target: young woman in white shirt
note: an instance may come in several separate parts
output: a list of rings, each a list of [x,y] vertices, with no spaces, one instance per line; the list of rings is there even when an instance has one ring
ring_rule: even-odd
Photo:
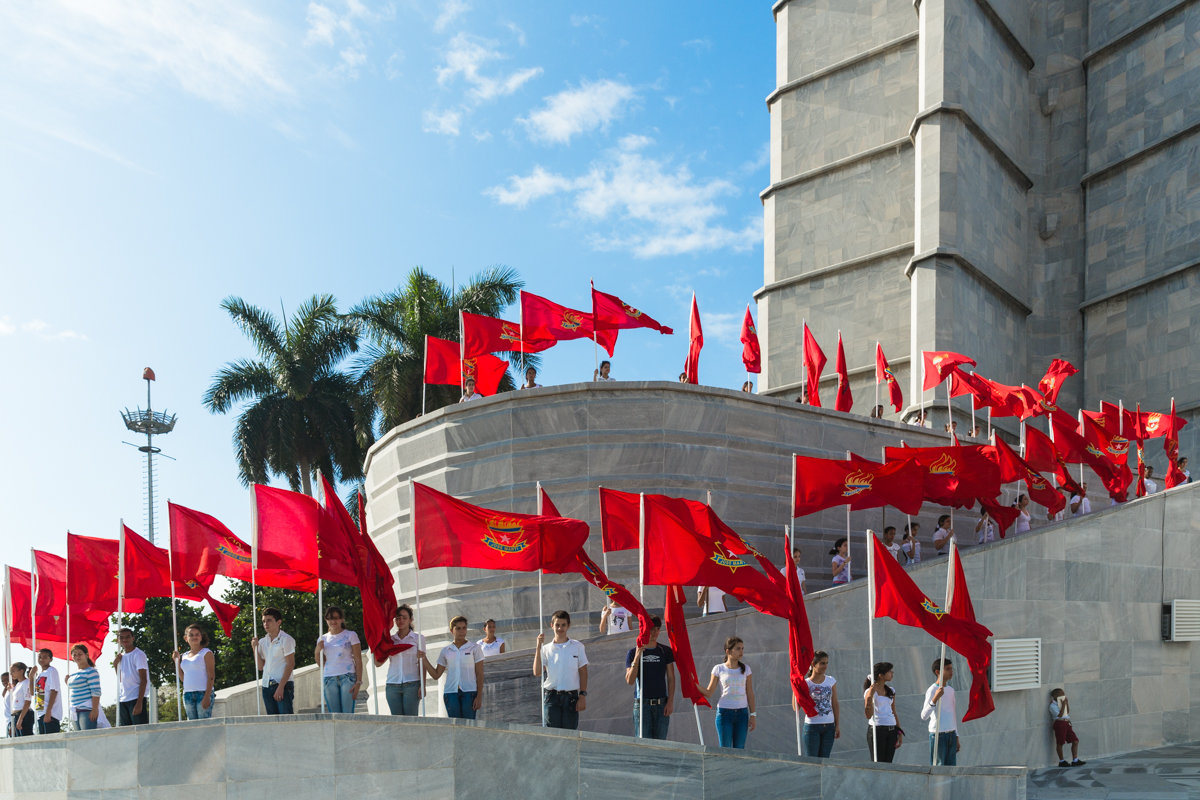
[[[506,652],[506,645],[505,640],[496,636],[496,623],[494,619],[488,619],[483,625],[484,637],[476,642],[481,647],[485,657],[492,657]]]
[[[344,615],[340,607],[330,606],[324,613],[328,631],[318,639],[315,650],[315,659],[318,664],[323,664],[323,691],[327,713],[354,713],[355,702],[361,685],[361,673],[362,665],[360,640],[355,632],[344,628]]]
[[[467,640],[468,620],[463,616],[457,616],[450,620],[449,626],[453,637],[452,643],[444,647],[438,656],[436,668],[422,656],[425,668],[436,681],[446,674],[446,680],[443,690],[443,701],[449,718],[476,719],[476,713],[482,704],[482,686],[484,675],[484,655],[478,644]]]
[[[28,668],[24,662],[14,662],[10,668],[10,676],[12,683],[12,733],[13,737],[22,736],[33,736],[35,713],[31,706],[32,697],[30,684],[27,678]]]
[[[835,678],[827,674],[829,659],[828,653],[818,650],[814,655],[806,681],[811,696],[815,703],[817,714],[811,717],[806,715],[803,730],[804,754],[811,757],[826,758],[830,757],[835,738],[840,738],[839,705]]]
[[[851,581],[851,560],[848,548],[848,538],[842,537],[837,540],[834,548],[829,552],[833,557],[831,562],[832,580],[834,585],[846,584]]]
[[[215,670],[215,659],[213,653],[207,647],[209,640],[206,632],[198,624],[193,624],[184,629],[184,638],[189,647],[189,651],[181,655],[177,649],[173,654],[179,678],[182,683],[183,704],[188,719],[211,719],[214,694]]]
[[[1031,515],[1028,510],[1029,503],[1029,499],[1026,494],[1019,495],[1016,503],[1016,507],[1018,511],[1018,517],[1015,522],[1015,534],[1027,532],[1031,531]]]
[[[71,648],[71,656],[77,667],[77,671],[71,676],[68,684],[70,717],[77,730],[91,730],[97,728],[97,720],[102,712],[100,701],[101,686],[98,672],[86,645],[78,644]]]
[[[892,663],[880,662],[874,665],[872,673],[873,677],[868,677],[864,683],[864,712],[869,724],[867,735],[868,747],[874,761],[889,763],[893,761],[895,751],[902,745],[903,731],[899,726],[894,706],[895,690],[887,684],[894,676]]]
[[[392,636],[393,643],[412,645],[406,649],[390,656],[386,684],[385,695],[391,715],[418,716],[420,700],[424,695],[423,664],[425,656],[425,641],[422,635],[413,630],[411,626],[413,611],[407,604],[400,604],[395,613],[396,632]]]
[[[741,661],[744,651],[744,643],[740,637],[729,637],[725,644],[725,661],[712,668],[710,682],[707,688],[696,687],[707,698],[711,698],[719,686],[720,690],[715,722],[720,747],[744,749],[748,732],[756,728],[756,702],[753,687],[751,669]]]

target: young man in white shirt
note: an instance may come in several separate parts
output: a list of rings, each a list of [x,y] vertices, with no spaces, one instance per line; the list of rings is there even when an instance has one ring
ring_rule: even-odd
[[[251,643],[258,668],[261,672],[261,690],[264,705],[267,715],[294,714],[294,684],[292,677],[295,665],[295,639],[281,629],[282,613],[278,608],[268,607],[262,611],[262,623],[267,636],[262,639],[252,638]]]
[[[1145,480],[1146,494],[1148,495],[1158,492],[1159,488],[1157,482],[1153,480],[1153,467],[1149,465],[1146,465],[1145,470]]]
[[[447,675],[442,691],[444,704],[449,718],[475,719],[482,702],[481,690],[484,677],[484,655],[478,643],[467,640],[468,620],[462,615],[452,618],[449,625],[454,640],[442,649],[438,657],[436,667],[431,666],[422,654],[425,670],[436,680]]]
[[[60,725],[63,711],[62,686],[58,671],[52,664],[53,655],[50,649],[41,649],[38,654],[38,663],[41,668],[40,672],[35,670],[33,683],[35,700],[34,704],[37,715],[37,730],[39,734],[58,733],[61,729]]]
[[[463,403],[470,402],[482,399],[482,396],[476,392],[476,379],[468,377],[465,381],[463,387],[464,391],[459,403]]]
[[[1071,497],[1069,507],[1072,517],[1082,516],[1091,512],[1090,500],[1087,496],[1087,492],[1088,484],[1085,482],[1080,484],[1081,488],[1079,493]]]
[[[710,614],[721,613],[727,611],[724,599],[725,592],[717,587],[704,586],[697,589],[697,604],[701,609],[702,615],[706,616]]]
[[[123,627],[118,633],[118,643],[122,649],[115,655],[114,666],[118,682],[118,713],[120,726],[149,723],[149,711],[146,699],[149,684],[148,675],[148,660],[144,652],[135,646],[135,636],[132,630]]]
[[[956,695],[953,687],[949,686],[949,681],[953,676],[953,668],[949,659],[935,659],[932,665],[932,670],[937,680],[927,689],[920,717],[929,723],[931,765],[955,766],[960,745],[957,735]],[[940,713],[937,711],[940,700]]]
[[[587,688],[588,684],[587,659],[583,644],[566,636],[571,622],[569,615],[565,610],[558,610],[551,616],[555,639],[546,644],[543,632],[538,633],[532,672],[543,681],[543,723],[549,727],[575,730],[578,726],[578,714],[586,709]]]

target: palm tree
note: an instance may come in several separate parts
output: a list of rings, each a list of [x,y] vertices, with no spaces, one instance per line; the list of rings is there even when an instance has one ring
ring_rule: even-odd
[[[426,334],[453,341],[459,341],[459,311],[494,316],[516,301],[523,284],[514,269],[500,266],[490,268],[472,278],[461,289],[448,287],[419,267],[415,267],[396,291],[367,299],[350,311],[348,316],[362,323],[369,342],[355,361],[362,390],[373,398],[380,415],[381,433],[422,414],[422,389],[426,392],[425,407],[431,410],[456,402],[461,393],[457,387],[431,385],[423,388],[424,340]],[[506,353],[507,357],[523,372],[526,366],[540,366],[539,357],[520,353]],[[506,375],[501,390],[515,389],[512,379]]]
[[[242,483],[265,482],[271,474],[285,477],[293,490],[312,495],[311,476],[319,469],[332,479],[355,480],[361,478],[364,453],[371,443],[373,407],[351,376],[338,369],[343,359],[358,348],[358,322],[338,314],[332,295],[313,295],[282,326],[273,315],[236,297],[226,298],[221,305],[254,344],[261,360],[244,359],[229,363],[217,373],[203,400],[212,413],[227,413],[235,404],[252,400],[239,417],[232,437]]]

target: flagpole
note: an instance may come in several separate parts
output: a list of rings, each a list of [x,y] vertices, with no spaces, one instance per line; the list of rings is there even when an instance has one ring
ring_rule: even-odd
[[[422,417],[426,412],[426,402],[427,384],[425,380],[425,374],[423,370],[422,393]],[[423,368],[427,371],[428,359],[428,333],[424,338]],[[461,372],[461,359],[460,361],[460,374]]]
[[[317,573],[316,579],[317,587],[318,609],[318,639],[323,635],[324,616],[323,603],[323,589],[322,582],[320,578],[319,557],[320,550],[319,543],[319,532],[316,534],[318,554],[316,569]],[[322,478],[321,487],[319,490],[322,493],[321,504],[325,505],[326,499],[324,495],[324,475],[318,471]],[[325,700],[323,688],[323,675],[321,676],[321,682],[322,713],[325,713]],[[322,648],[322,663],[324,658],[324,651]],[[360,663],[356,668],[361,667]],[[354,698],[355,703],[358,698]],[[323,667],[321,671],[323,673]]]
[[[253,635],[256,640],[258,636],[257,624],[258,620],[256,594],[256,572],[258,553],[259,527],[256,498],[257,484],[252,483],[250,492],[251,520],[251,577],[252,599],[252,617]],[[258,663],[258,650],[256,645],[253,661],[255,673],[256,716],[262,716],[262,707],[261,678]],[[322,691],[322,706],[324,706],[324,692]],[[322,633],[318,629],[318,639]]]
[[[594,279],[590,279],[591,290],[590,295],[592,302],[592,335],[594,347],[595,370],[598,376],[598,366],[599,362],[598,353],[598,340],[597,342],[598,331],[596,325],[597,319],[594,294]],[[607,575],[607,563],[605,560],[604,568]]]
[[[645,510],[644,493],[639,493],[639,575],[640,599],[644,606],[645,585],[644,580],[645,534]],[[643,729],[645,724],[644,681],[644,653],[639,657],[638,702],[639,716],[637,734],[637,738],[643,738]]]
[[[179,650],[179,639],[177,623],[176,598],[173,564],[173,541],[167,549],[168,555],[168,565],[170,574],[171,596],[172,626],[174,645],[173,650]],[[183,721],[183,710],[179,676],[180,663],[176,661],[174,665],[176,692],[176,721]],[[168,508],[171,502],[168,498]]]
[[[991,409],[990,405],[987,409],[987,414],[988,432],[990,437],[992,433],[992,418]]]
[[[954,565],[956,554],[956,543],[952,537],[950,543],[950,556],[948,560],[946,593],[943,611],[949,613],[953,597],[954,583]],[[941,711],[943,697],[939,698],[934,712],[935,716],[934,748],[932,761],[936,764],[939,752]],[[946,654],[946,642],[942,641],[937,681],[937,685],[944,689],[943,677]]]
[[[873,623],[875,602],[874,555],[873,541],[871,542],[871,532],[866,532],[867,543],[868,603],[868,617],[869,669],[869,676],[873,684],[874,678],[875,653]],[[872,741],[871,746],[871,755],[874,762],[878,762],[877,731],[877,725],[870,725]]]
[[[543,586],[543,574],[541,569],[537,570],[538,578],[538,629],[539,633],[545,630],[544,625]],[[536,485],[537,498],[536,505],[538,515],[542,517],[544,504],[542,495],[541,482],[537,480]],[[544,709],[545,693],[545,688],[544,681],[539,680],[539,684],[542,708]],[[545,713],[541,713],[542,727],[546,727],[547,722]]]
[[[804,405],[808,403],[807,392],[807,354],[805,353],[804,363],[802,365],[802,396]],[[802,332],[807,330],[806,318],[802,318]],[[802,333],[802,345],[805,341]]]
[[[803,757],[802,734],[802,730],[798,698],[793,687],[792,689],[796,733],[797,755]],[[788,549],[792,547],[792,543],[789,533],[789,527],[783,525],[785,552],[785,566],[788,554]],[[788,576],[789,584],[790,586],[790,576]]]
[[[947,407],[948,415],[947,430],[952,446],[954,443],[954,438],[953,421],[951,399],[951,380],[948,376],[945,383],[947,394]]]
[[[460,375],[460,397],[465,395],[465,380],[464,376],[465,366],[465,340],[463,311],[460,309],[458,316],[459,318],[460,348],[460,363],[459,367]],[[424,674],[422,674],[422,688],[424,684]],[[415,541],[414,543],[414,553],[415,551]]]
[[[414,589],[417,620],[414,620],[414,627],[420,616],[421,602],[420,603],[419,564],[417,560],[416,535],[415,491],[415,483],[410,476],[410,530],[412,534],[412,549],[414,569]],[[424,673],[422,670],[420,683],[421,697],[420,716],[426,716],[425,679]],[[460,334],[461,332],[461,314],[460,310]]]
[[[602,540],[602,564],[605,574],[607,575],[609,571],[607,556],[607,552],[603,546],[603,537]],[[600,493],[604,487],[600,484],[597,488],[598,494],[598,502],[601,496]],[[603,519],[603,514],[601,510],[602,521]]]
[[[877,376],[875,387],[875,404],[873,407],[873,411],[880,411],[878,419],[883,419],[879,403],[879,381]],[[877,355],[881,349],[881,343],[877,339]]]
[[[3,609],[2,613],[3,629],[3,643],[5,654],[5,672],[11,672],[11,646],[10,633],[13,620],[10,619],[11,611],[11,581],[10,568],[5,564],[4,571],[4,590],[2,598]]]
[[[119,625],[123,628],[125,623],[123,608],[125,589],[125,576],[124,572],[126,539],[123,518],[119,522],[118,553],[118,605],[117,614],[120,621]],[[120,727],[120,678],[118,674],[118,692],[116,712],[116,727]]]
[[[65,690],[69,682],[71,659],[70,655],[73,645],[71,641],[71,619],[69,597],[69,567],[70,561],[68,557],[65,561],[64,575],[68,601],[64,603],[64,607],[66,619],[66,645],[68,657],[66,659],[66,666],[62,688]],[[68,725],[70,725],[69,712],[68,714]]]
[[[30,550],[31,558],[31,600],[30,607],[31,621],[32,649],[35,665],[38,657],[36,616],[38,581],[38,577],[35,550],[31,546]],[[34,730],[36,733],[36,712],[34,708],[35,703],[31,703],[30,710],[34,713],[35,721]],[[31,699],[33,692],[33,684],[31,680],[30,685]]]

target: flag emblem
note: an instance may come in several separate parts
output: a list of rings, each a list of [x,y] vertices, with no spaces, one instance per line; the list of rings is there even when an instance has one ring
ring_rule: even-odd
[[[947,453],[944,453],[932,463],[928,469],[929,473],[935,475],[946,475],[952,477],[956,475],[957,464],[954,458]]]
[[[474,378],[476,375],[476,358],[467,358],[462,361],[462,371],[464,376]]]
[[[251,559],[249,556],[239,553],[234,552],[224,545],[218,545],[216,549],[220,553],[236,561],[243,563],[250,563]]]
[[[560,327],[566,330],[571,331],[578,329],[582,324],[582,319],[580,315],[572,311],[564,311],[561,318]]]
[[[1058,410],[1058,407],[1054,404],[1043,398],[1039,402],[1043,409],[1049,412],[1052,412]]]
[[[884,380],[889,384],[892,384],[896,382],[896,379],[893,372],[889,366],[884,368],[883,369]]]
[[[494,518],[487,521],[487,532],[482,539],[485,545],[502,553],[514,554],[522,552],[530,543],[524,536],[524,530],[522,525],[518,520],[502,518]]]
[[[1049,488],[1048,484],[1039,474],[1031,472],[1027,478],[1031,490],[1036,491],[1042,491]]]
[[[727,556],[719,550],[711,556],[711,560],[717,564],[728,568],[734,573],[738,567],[748,566],[746,562],[740,558]]]
[[[624,310],[627,315],[636,319],[641,317],[644,314],[639,310],[622,302],[622,306]]]
[[[872,484],[873,476],[868,473],[862,471],[858,471],[848,474],[845,480],[845,488],[842,494],[843,497],[852,497],[870,489]]]
[[[1126,454],[1129,446],[1129,440],[1122,436],[1118,435],[1111,438],[1108,449],[1113,456],[1121,456]]]
[[[502,340],[512,342],[517,342],[521,341],[520,332],[518,327],[510,323],[505,323],[501,326],[500,339]]]
[[[940,620],[947,612],[925,597],[921,604],[922,608]]]
[[[1104,458],[1104,454],[1098,449],[1093,445],[1089,443],[1086,448],[1086,451],[1091,455],[1098,458]]]
[[[1153,433],[1157,431],[1161,422],[1161,415],[1157,413],[1151,413],[1147,418],[1145,424],[1146,432]]]

